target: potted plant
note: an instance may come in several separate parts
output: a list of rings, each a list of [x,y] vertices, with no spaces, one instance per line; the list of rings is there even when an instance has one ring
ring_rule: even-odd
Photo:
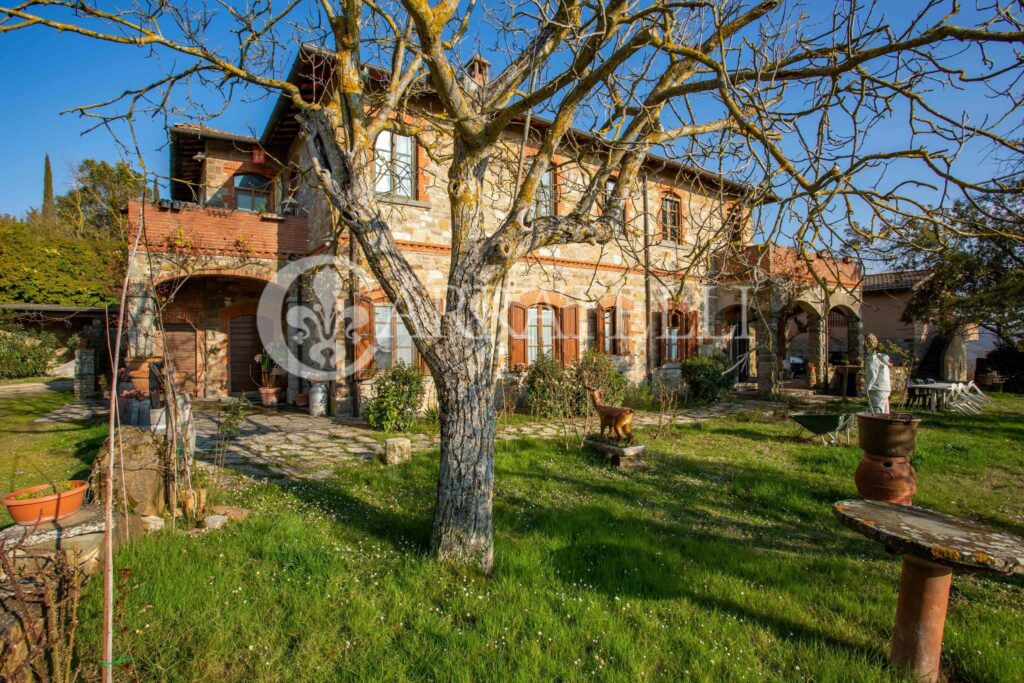
[[[264,407],[275,407],[279,401],[277,396],[279,389],[277,385],[277,377],[273,374],[276,364],[268,351],[265,349],[254,357],[254,361],[260,369],[259,392],[261,396],[261,402]]]
[[[69,481],[57,481],[47,484],[37,485],[12,492],[4,497],[3,502],[13,520],[18,524],[28,526],[56,521],[67,517],[78,511],[84,501],[84,497],[89,485],[85,480],[71,480]]]

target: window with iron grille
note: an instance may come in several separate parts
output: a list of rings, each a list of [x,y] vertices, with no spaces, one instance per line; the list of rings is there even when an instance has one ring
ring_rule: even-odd
[[[378,136],[375,143],[376,163],[376,191],[380,194],[406,198],[414,198],[416,194],[416,146],[413,137],[395,134],[390,131],[383,131]]]

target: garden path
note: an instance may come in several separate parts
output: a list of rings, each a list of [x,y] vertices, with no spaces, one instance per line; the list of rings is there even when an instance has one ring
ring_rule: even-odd
[[[367,428],[364,422],[350,419],[311,417],[303,413],[289,410],[272,411],[256,410],[247,414],[238,437],[228,442],[223,453],[216,453],[217,411],[199,404],[194,410],[197,435],[197,459],[208,464],[222,464],[228,471],[246,479],[322,480],[331,477],[337,468],[352,466],[371,461],[384,450],[382,435]],[[753,409],[765,410],[772,405],[753,401],[735,401],[726,403],[675,411],[664,420],[678,424],[718,418]],[[552,438],[563,436],[562,426],[553,421],[538,421],[525,424],[503,425],[498,428],[498,438],[505,440],[527,437]],[[438,435],[409,434],[413,453],[437,447]],[[657,426],[659,419],[658,413],[639,412],[635,420],[635,426]]]

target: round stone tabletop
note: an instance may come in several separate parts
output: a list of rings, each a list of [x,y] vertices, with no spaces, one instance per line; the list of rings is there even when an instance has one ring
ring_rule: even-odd
[[[995,529],[920,507],[905,506],[870,500],[847,500],[834,503],[833,511],[844,525],[903,554],[917,557],[963,571],[1024,574],[1024,539]]]

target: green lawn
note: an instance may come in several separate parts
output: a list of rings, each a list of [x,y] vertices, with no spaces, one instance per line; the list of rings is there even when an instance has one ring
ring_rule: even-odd
[[[48,392],[15,398],[0,399],[0,489],[0,494],[41,483],[70,478],[87,478],[92,461],[107,432],[106,423],[36,423],[35,419],[74,399],[72,394],[65,392]],[[6,510],[0,506],[0,527],[11,522]]]
[[[437,565],[423,553],[429,536],[437,453],[419,455],[408,466],[347,468],[329,481],[282,488],[265,484],[240,494],[239,502],[258,511],[248,521],[196,538],[165,531],[120,552],[118,565],[129,572],[118,601],[120,619],[115,656],[131,658],[123,679],[192,681],[449,680],[708,680],[847,681],[900,680],[886,663],[900,563],[876,544],[840,527],[829,509],[834,501],[856,495],[852,476],[860,455],[856,446],[827,448],[797,439],[795,424],[751,415],[666,431],[659,442],[648,441],[650,470],[637,474],[611,470],[587,452],[563,452],[552,442],[522,440],[499,444],[495,499],[496,563],[490,578]],[[1024,398],[1004,398],[982,417],[926,416],[917,459],[920,504],[993,523],[1024,535]],[[945,639],[945,670],[953,680],[1024,681],[1024,580],[957,576]],[[95,675],[99,649],[100,581],[94,581],[82,605],[81,649],[86,672]]]

